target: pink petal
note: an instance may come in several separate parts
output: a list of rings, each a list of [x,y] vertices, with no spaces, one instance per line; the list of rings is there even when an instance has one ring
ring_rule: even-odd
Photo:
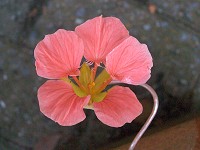
[[[130,37],[125,40],[110,53],[108,55],[106,59],[106,69],[111,76],[114,80],[118,80],[125,83],[132,84],[136,85],[143,84],[150,78],[151,68],[153,65],[152,58],[150,53],[146,45],[145,44],[141,44],[136,38],[130,36]]]
[[[43,114],[63,126],[69,126],[74,125],[82,121],[86,118],[83,108],[89,101],[89,97],[81,98],[76,95],[73,90],[71,86],[67,83],[63,81],[59,80],[51,80],[47,81],[39,88],[38,93],[38,97],[40,109]]]
[[[109,91],[107,95],[103,101],[96,103],[93,104],[95,113],[98,119],[104,123],[105,124],[112,127],[120,127],[124,125],[126,123],[131,123],[135,118],[141,114],[143,109],[142,106],[138,100],[136,96],[129,88],[125,87],[116,86],[109,90]]]
[[[105,61],[106,56],[112,49],[118,45],[125,39],[129,36],[128,30],[125,27],[120,20],[114,17],[110,17],[102,18],[102,16],[100,16],[93,19],[87,21],[79,26],[75,28],[76,33],[82,38],[85,46],[85,50],[84,55],[85,56],[87,60],[99,63]]]
[[[84,51],[84,47],[81,39],[77,36],[75,32],[63,30],[64,29],[59,29],[59,30],[54,33],[55,34],[46,35],[44,39],[38,43],[35,49],[34,53],[36,61],[35,64],[37,73],[39,76],[51,79],[57,79],[68,76],[69,75],[76,75],[80,72],[78,72],[78,68],[80,67],[80,63],[83,56]]]

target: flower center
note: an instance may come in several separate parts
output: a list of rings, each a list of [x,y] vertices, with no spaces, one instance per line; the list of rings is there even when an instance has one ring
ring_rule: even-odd
[[[89,106],[93,104],[93,102],[98,102],[102,101],[105,97],[107,93],[108,92],[104,91],[107,86],[112,80],[110,76],[104,68],[98,76],[96,74],[98,68],[98,64],[94,64],[94,67],[90,67],[85,63],[83,63],[80,69],[80,73],[79,77],[73,76],[72,75],[73,80],[67,79],[65,81],[69,82],[72,86],[75,93],[80,97],[84,97],[90,95],[91,97],[89,102],[88,105]]]

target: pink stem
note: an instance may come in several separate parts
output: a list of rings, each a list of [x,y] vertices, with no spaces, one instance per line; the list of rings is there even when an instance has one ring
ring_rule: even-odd
[[[142,84],[144,85],[139,85],[141,86],[148,90],[151,94],[153,98],[154,105],[151,113],[149,117],[143,126],[135,137],[131,144],[129,148],[129,150],[133,150],[140,139],[149,126],[155,116],[156,115],[159,104],[158,97],[156,93],[152,87],[147,84]],[[122,82],[116,81],[112,81],[111,84],[121,83]]]

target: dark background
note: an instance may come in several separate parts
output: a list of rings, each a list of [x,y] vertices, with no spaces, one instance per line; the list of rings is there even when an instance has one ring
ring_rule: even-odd
[[[154,65],[152,72],[152,76],[148,83],[156,89],[160,100],[160,105],[158,113],[151,126],[150,131],[153,127],[155,134],[157,128],[167,127],[171,125],[170,122],[178,123],[188,121],[199,115],[200,101],[200,84],[199,80],[200,66],[200,0],[183,1],[179,0],[91,0],[25,0],[0,0],[0,150],[18,150],[39,149],[47,143],[45,149],[51,149],[53,146],[56,149],[94,149],[98,147],[107,146],[111,143],[118,141],[137,132],[142,125],[149,114],[152,106],[151,98],[142,88],[134,87],[144,107],[144,113],[137,119],[131,123],[116,129],[107,126],[99,122],[92,111],[86,111],[87,119],[80,124],[70,127],[64,127],[60,126],[44,116],[39,110],[37,98],[37,89],[45,80],[36,75],[35,70],[33,52],[36,45],[39,41],[43,39],[45,34],[50,34],[61,28],[72,30],[78,25],[89,19],[100,15],[107,16],[114,16],[120,18],[132,35],[142,42],[147,44],[153,57]]]

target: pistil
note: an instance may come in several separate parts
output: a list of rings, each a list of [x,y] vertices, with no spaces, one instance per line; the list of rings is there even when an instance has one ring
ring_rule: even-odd
[[[93,82],[95,78],[97,69],[98,67],[97,63],[94,63],[94,67],[91,72],[91,81]]]

